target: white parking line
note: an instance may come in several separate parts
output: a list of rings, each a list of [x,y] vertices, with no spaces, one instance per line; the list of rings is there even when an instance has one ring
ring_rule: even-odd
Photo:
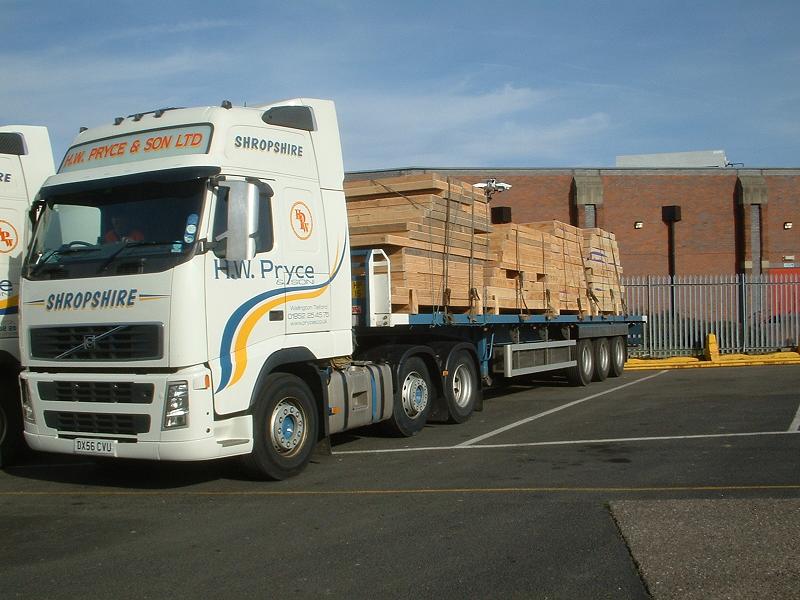
[[[333,452],[333,455],[378,454],[411,452],[491,449],[500,449],[520,447],[533,447],[622,443],[646,442],[653,441],[693,440],[766,436],[793,435],[799,435],[800,431],[767,431],[765,432],[750,432],[719,434],[684,435],[676,436],[660,436],[625,438],[586,439],[582,440],[566,440],[560,441],[473,445],[467,446],[462,445],[431,447],[360,450],[339,451]]]
[[[800,431],[800,405],[796,414],[789,428],[788,432],[796,432]]]
[[[571,402],[518,421],[459,444],[458,446],[470,446],[486,439],[533,421],[585,402],[631,386],[662,375],[668,371],[663,369],[662,371],[610,389]]]

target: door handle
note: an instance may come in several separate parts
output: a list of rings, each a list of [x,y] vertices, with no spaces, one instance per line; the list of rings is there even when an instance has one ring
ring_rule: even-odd
[[[282,310],[271,310],[269,313],[269,321],[282,321],[284,318],[284,311]]]

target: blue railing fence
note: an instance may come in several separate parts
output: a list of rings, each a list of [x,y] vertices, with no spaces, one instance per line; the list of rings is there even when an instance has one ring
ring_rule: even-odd
[[[647,315],[647,322],[634,330],[629,338],[629,355],[642,357],[701,356],[708,333],[716,334],[721,353],[763,353],[797,348],[800,337],[800,277],[796,274],[777,274],[745,275],[711,276],[635,276],[623,277],[627,313]]]

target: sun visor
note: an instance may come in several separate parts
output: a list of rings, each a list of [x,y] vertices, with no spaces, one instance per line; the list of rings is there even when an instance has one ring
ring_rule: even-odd
[[[216,176],[221,172],[220,167],[212,166],[201,166],[197,167],[185,167],[144,172],[114,177],[43,186],[40,191],[40,197],[45,198],[65,193],[77,193],[112,187],[142,183],[149,183],[185,181]]]

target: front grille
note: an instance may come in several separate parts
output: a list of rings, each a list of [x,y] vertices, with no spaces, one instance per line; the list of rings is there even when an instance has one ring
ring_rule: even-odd
[[[154,385],[147,383],[115,382],[79,382],[60,381],[56,382],[38,382],[39,397],[44,401],[77,402],[98,402],[136,404],[151,404],[154,396]]]
[[[133,435],[149,431],[150,425],[150,415],[89,413],[78,412],[44,411],[46,425],[61,432],[77,432],[88,433]]]
[[[91,325],[32,328],[30,334],[31,354],[34,359],[56,359],[74,361],[156,360],[163,357],[163,328],[157,324],[132,324],[128,325]]]

